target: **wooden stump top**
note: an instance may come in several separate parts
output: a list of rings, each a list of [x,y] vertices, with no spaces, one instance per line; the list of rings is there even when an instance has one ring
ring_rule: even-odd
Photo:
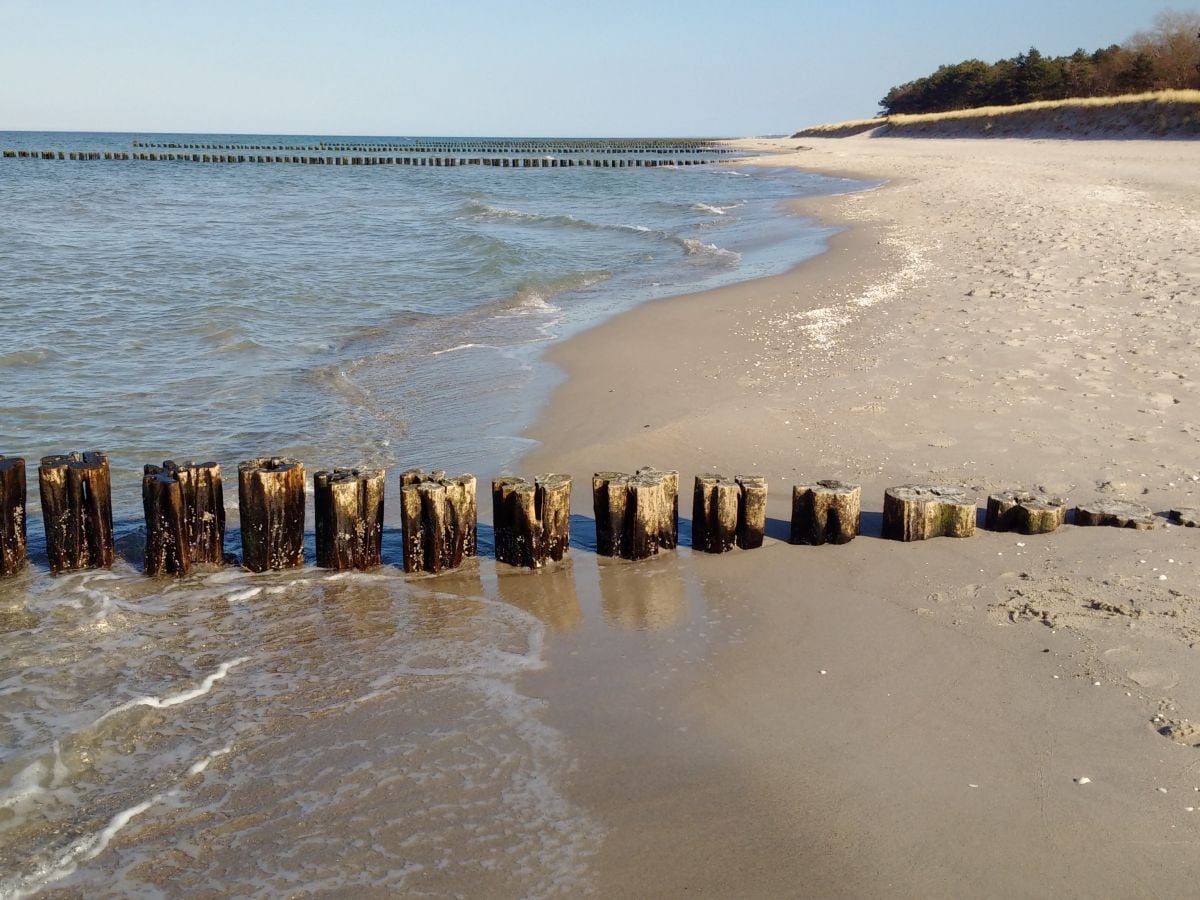
[[[324,485],[334,485],[369,481],[384,478],[386,472],[382,469],[365,469],[336,467],[330,470],[322,470],[314,473],[314,483],[319,481]]]
[[[1031,491],[1016,490],[997,492],[989,495],[988,500],[1009,505],[1020,505],[1039,510],[1051,510],[1065,507],[1066,501],[1062,498],[1038,491]]]
[[[1139,504],[1120,500],[1105,499],[1079,504],[1075,510],[1074,524],[1081,526],[1102,526],[1148,530],[1156,528],[1157,520],[1149,508]]]
[[[967,490],[959,486],[910,484],[888,488],[885,492],[885,497],[891,497],[906,503],[934,502],[958,505],[975,505],[975,498],[969,494]]]
[[[547,473],[535,476],[535,485],[543,488],[547,491],[557,491],[563,489],[569,489],[572,484],[572,476],[553,473]]]
[[[86,452],[73,452],[66,454],[50,455],[41,458],[39,468],[48,471],[64,468],[71,468],[83,470],[107,466],[107,455],[99,451],[88,451]]]
[[[299,468],[303,469],[303,464],[298,460],[288,457],[273,456],[253,458],[238,463],[239,476],[243,473],[272,472],[284,472]]]
[[[861,491],[860,485],[847,483],[834,479],[828,479],[809,483],[794,485],[793,490],[793,496],[798,492],[811,491],[826,494],[845,496],[857,494]]]

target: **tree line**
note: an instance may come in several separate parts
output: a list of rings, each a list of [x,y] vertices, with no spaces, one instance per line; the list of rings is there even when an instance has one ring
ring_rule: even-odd
[[[1081,48],[1069,56],[1048,57],[1036,49],[993,63],[973,59],[940,67],[931,75],[892,88],[879,103],[886,115],[925,113],[1081,97],[1111,96],[1167,89],[1200,89],[1200,13],[1168,11],[1158,14],[1152,29],[1134,35],[1128,41],[1089,53]]]

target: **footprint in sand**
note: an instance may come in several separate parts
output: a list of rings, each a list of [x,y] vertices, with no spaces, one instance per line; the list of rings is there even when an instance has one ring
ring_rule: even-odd
[[[1130,680],[1142,687],[1148,689],[1165,690],[1175,687],[1179,681],[1178,673],[1165,669],[1141,669],[1128,671],[1127,676]]]

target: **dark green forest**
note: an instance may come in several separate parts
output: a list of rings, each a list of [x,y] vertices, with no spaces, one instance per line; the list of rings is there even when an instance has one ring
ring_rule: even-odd
[[[992,63],[974,59],[940,67],[932,74],[892,88],[879,103],[887,115],[936,112],[1081,97],[1113,96],[1169,89],[1200,89],[1200,13],[1167,11],[1156,17],[1153,29],[1136,34],[1126,42],[1090,52],[1080,49],[1068,56],[1045,56],[1032,46],[1026,53]]]

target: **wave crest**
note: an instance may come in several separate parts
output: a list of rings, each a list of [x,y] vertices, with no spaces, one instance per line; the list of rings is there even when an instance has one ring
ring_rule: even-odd
[[[501,219],[593,231],[612,231],[635,235],[657,242],[673,243],[682,249],[687,256],[698,256],[710,258],[729,266],[737,265],[741,258],[739,253],[711,243],[707,243],[663,230],[640,225],[601,223],[567,214],[548,215],[497,206],[479,201],[467,201],[462,209],[476,217],[486,219]],[[580,289],[576,287],[568,287],[563,290]],[[723,209],[734,209],[734,205]],[[583,283],[580,287],[591,286]],[[717,210],[717,206],[707,208]]]

